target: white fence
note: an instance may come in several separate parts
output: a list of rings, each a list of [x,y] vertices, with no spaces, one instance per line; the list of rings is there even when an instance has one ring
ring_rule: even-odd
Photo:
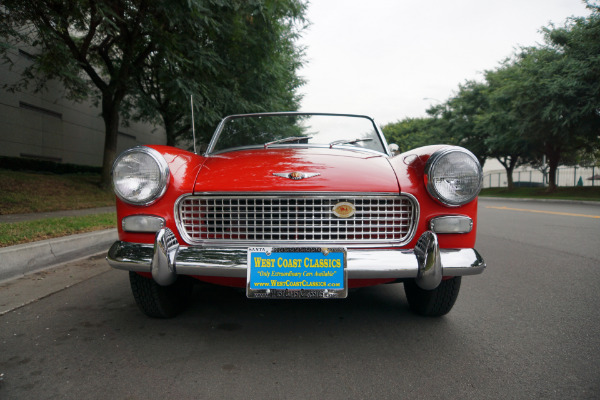
[[[558,186],[566,187],[567,186],[600,186],[600,167],[591,167],[587,168],[581,167],[558,167],[556,181]],[[547,172],[545,176],[539,169],[525,168],[513,171],[513,180],[515,187],[524,186],[546,186],[548,178]],[[483,182],[484,188],[499,187],[507,187],[507,177],[505,169],[485,172]]]

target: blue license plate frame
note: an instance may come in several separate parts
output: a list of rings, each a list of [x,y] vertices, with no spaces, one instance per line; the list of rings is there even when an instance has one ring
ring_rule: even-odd
[[[340,247],[253,247],[248,249],[246,294],[248,298],[264,298],[321,299],[346,298],[348,293],[348,286],[346,269],[347,263],[347,253],[346,248]]]

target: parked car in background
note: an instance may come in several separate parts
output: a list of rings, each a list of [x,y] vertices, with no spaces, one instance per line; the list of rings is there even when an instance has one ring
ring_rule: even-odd
[[[113,164],[113,180],[117,201],[119,239],[110,249],[107,259],[114,268],[128,270],[133,295],[140,309],[150,317],[173,317],[186,305],[194,281],[246,288],[248,298],[308,298],[331,299],[348,297],[348,289],[390,283],[403,283],[409,306],[417,314],[440,317],[450,311],[458,295],[462,276],[481,273],[486,265],[475,248],[477,217],[477,197],[482,185],[482,171],[476,157],[465,148],[443,145],[422,147],[395,156],[374,121],[367,116],[312,113],[264,113],[227,116],[219,125],[205,153],[201,155],[168,146],[140,146],[124,151]]]

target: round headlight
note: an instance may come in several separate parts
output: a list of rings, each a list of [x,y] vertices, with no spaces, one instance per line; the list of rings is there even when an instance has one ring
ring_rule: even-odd
[[[127,150],[117,157],[113,166],[112,174],[114,190],[117,196],[125,202],[137,205],[146,205],[151,203],[161,197],[165,193],[169,178],[169,169],[167,163],[159,152],[147,147],[139,146]]]
[[[457,147],[452,147],[443,149],[432,154],[427,163],[425,169],[427,188],[432,197],[449,206],[458,206],[466,204],[476,198],[480,191],[482,186],[482,170],[479,162],[475,156],[469,151],[463,148]]]

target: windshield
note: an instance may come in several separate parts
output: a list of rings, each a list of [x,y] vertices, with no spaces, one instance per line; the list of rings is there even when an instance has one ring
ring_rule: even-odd
[[[350,148],[374,151],[386,153],[384,145],[372,119],[362,116],[323,114],[263,114],[245,115],[226,117],[217,130],[216,135],[207,152],[211,153],[242,148],[249,148],[303,147]]]

